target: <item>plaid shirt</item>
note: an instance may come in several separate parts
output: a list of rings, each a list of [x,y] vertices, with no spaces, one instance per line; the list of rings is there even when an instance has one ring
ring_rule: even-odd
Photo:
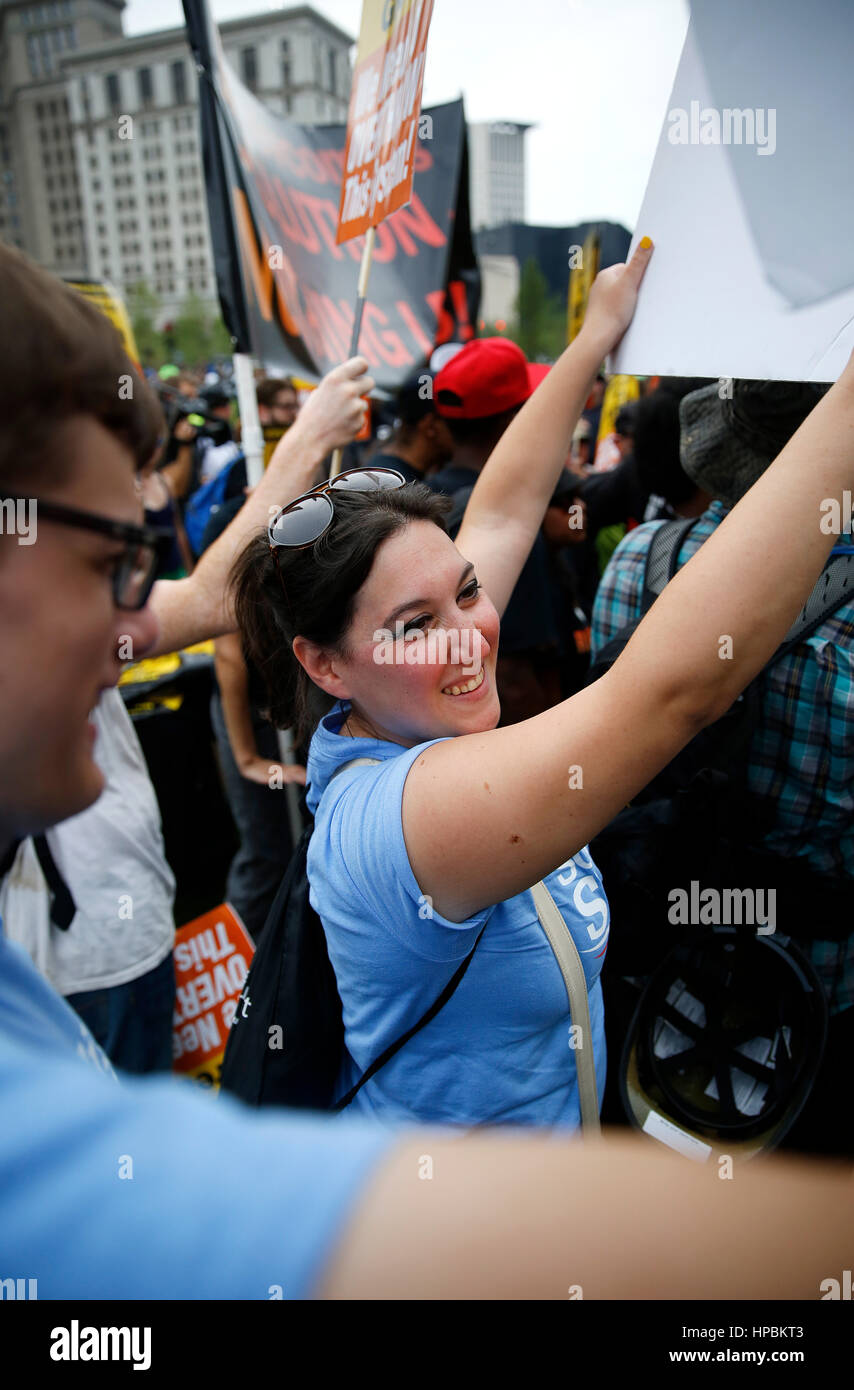
[[[747,780],[752,791],[775,806],[775,825],[763,843],[767,849],[786,857],[801,855],[816,872],[854,876],[854,602],[843,605],[810,636],[762,677],[762,709],[750,750]],[[640,616],[646,556],[656,522],[636,527],[626,536],[609,563],[597,593],[592,618],[592,649],[594,655],[628,623]],[[803,945],[826,989],[832,1013],[854,1006],[854,924],[851,937],[841,943],[814,941]],[[727,506],[716,500],[702,515],[679,551],[681,568],[727,515]]]

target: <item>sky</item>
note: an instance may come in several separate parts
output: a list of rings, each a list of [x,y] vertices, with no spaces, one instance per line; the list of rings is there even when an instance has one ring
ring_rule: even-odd
[[[435,0],[427,54],[423,104],[437,104],[464,95],[468,120],[509,120],[533,124],[527,136],[527,222],[545,225],[572,225],[583,221],[612,220],[634,229],[664,118],[688,22],[688,0],[481,0]],[[138,34],[184,23],[180,0],[131,0],[123,13],[126,33]],[[361,0],[316,0],[313,7],[356,39],[361,15]],[[209,0],[215,20],[223,20],[287,7],[270,0]]]

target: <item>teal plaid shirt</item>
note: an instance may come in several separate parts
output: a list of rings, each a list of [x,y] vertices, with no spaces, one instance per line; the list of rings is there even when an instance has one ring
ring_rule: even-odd
[[[748,780],[751,790],[774,806],[775,825],[764,842],[766,848],[785,857],[802,856],[816,872],[847,875],[854,881],[854,602],[842,606],[809,637],[763,676],[760,720],[749,751]],[[664,523],[654,521],[631,530],[615,552],[602,578],[592,614],[592,649],[594,656],[622,627],[640,616],[646,556],[654,529]],[[854,1006],[854,919],[850,938],[840,943],[817,941],[806,944],[806,951],[825,986],[832,1013]],[[679,557],[680,566],[690,558],[726,516],[728,508],[717,500],[704,512],[682,546]]]

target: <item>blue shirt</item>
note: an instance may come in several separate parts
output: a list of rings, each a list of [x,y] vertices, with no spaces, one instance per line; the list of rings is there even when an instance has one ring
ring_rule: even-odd
[[[393,1135],[363,1121],[253,1113],[225,1098],[217,1100],[183,1081],[126,1079],[121,1084],[77,1015],[35,970],[25,952],[3,938],[0,928],[0,1277],[37,1280],[38,1299],[236,1299],[303,1298],[311,1296],[338,1236],[365,1182],[393,1141]]]
[[[347,708],[339,703],[317,728],[308,756],[308,806],[316,818],[307,858],[311,901],[322,921],[342,1001],[347,1053],[339,1082],[340,1096],[385,1048],[417,1022],[442,991],[487,924],[464,979],[442,1011],[363,1087],[349,1108],[386,1119],[469,1125],[506,1123],[577,1128],[580,1122],[574,1043],[564,979],[527,892],[487,908],[462,923],[453,923],[436,912],[414,878],[404,840],[401,813],[403,787],[411,765],[431,742],[411,748],[373,739],[345,737],[337,733]],[[545,880],[578,947],[585,968],[600,1099],[605,1082],[605,1047],[600,976],[609,932],[609,910],[599,873],[585,849]],[[379,767],[355,766],[332,778],[338,766],[359,756],[380,759]]]
[[[748,785],[753,793],[774,808],[774,824],[764,843],[767,850],[788,858],[801,855],[816,873],[854,876],[854,622],[853,602],[842,605],[813,634],[761,676],[761,708],[748,759]],[[640,616],[646,557],[657,522],[632,529],[610,559],[599,587],[592,616],[592,648],[594,656],[624,625]],[[812,940],[801,942],[825,987],[832,1013],[854,1006],[854,933],[843,942]],[[726,516],[729,508],[715,500],[701,516],[681,546],[680,567],[690,559]]]

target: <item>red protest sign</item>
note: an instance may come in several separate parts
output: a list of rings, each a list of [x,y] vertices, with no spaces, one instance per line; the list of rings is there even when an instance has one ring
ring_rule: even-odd
[[[228,1033],[254,950],[253,944],[240,919],[230,906],[223,904],[177,930],[175,950],[176,999],[173,1020],[173,1071],[216,1088]]]
[[[360,235],[409,202],[412,194],[413,170],[422,92],[427,38],[434,0],[364,0],[360,35],[350,101],[341,196],[336,240],[339,244]]]

